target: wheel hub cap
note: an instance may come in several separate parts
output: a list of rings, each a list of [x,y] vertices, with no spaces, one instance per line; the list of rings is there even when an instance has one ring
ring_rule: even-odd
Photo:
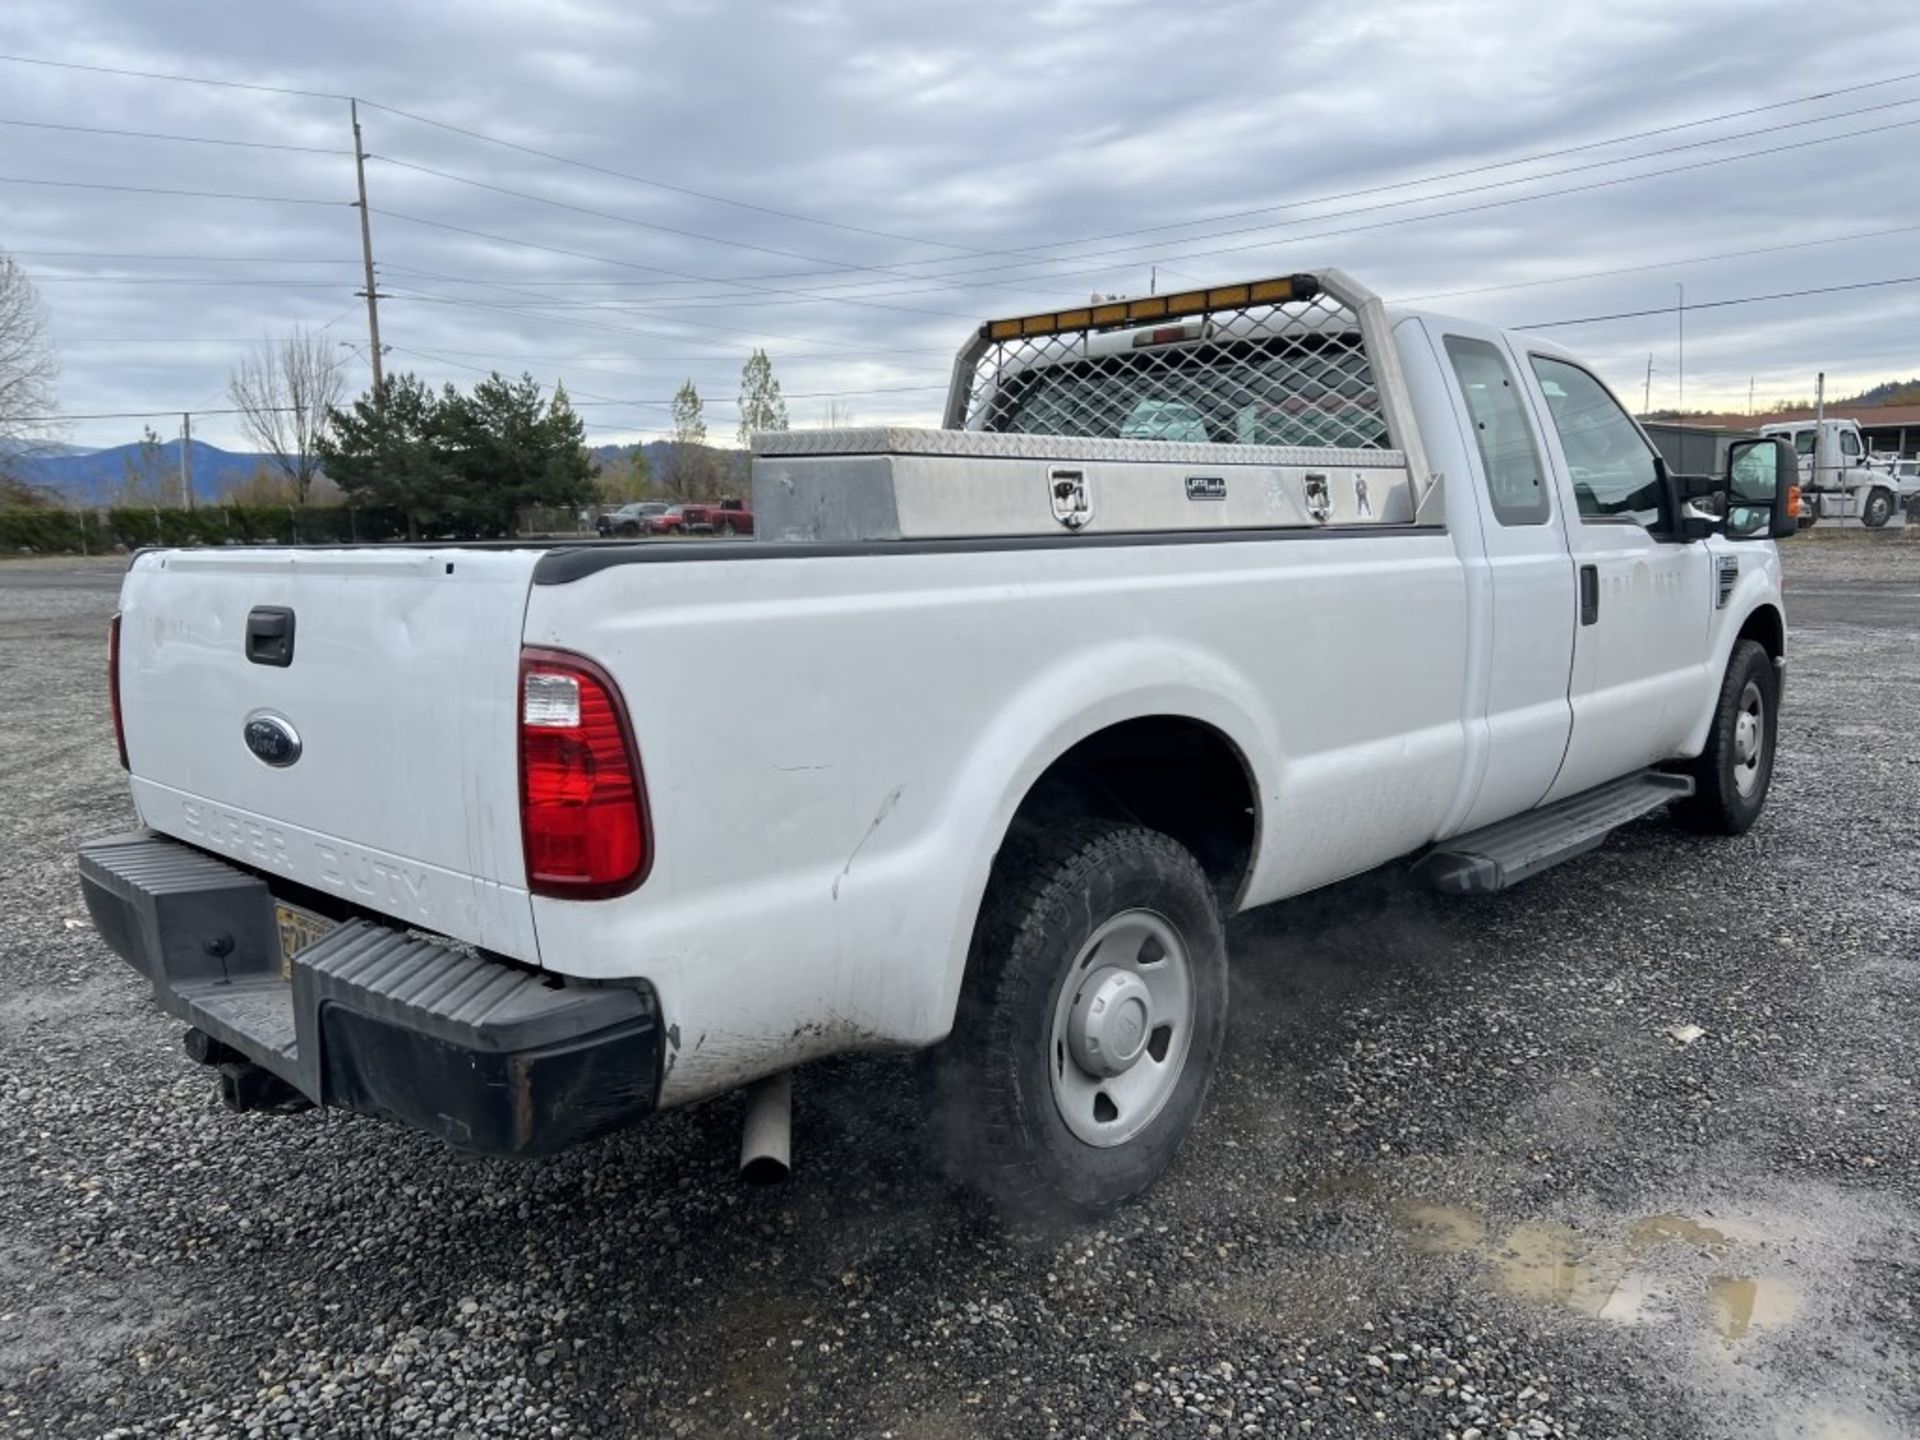
[[[1047,1057],[1052,1095],[1061,1118],[1075,1138],[1099,1148],[1123,1144],[1151,1124],[1178,1087],[1190,1046],[1196,1002],[1192,965],[1181,934],[1161,915],[1144,909],[1123,911],[1096,927],[1075,957],[1057,989]]]
[[[1733,740],[1733,776],[1737,793],[1750,798],[1759,784],[1766,725],[1762,698],[1758,686],[1750,682],[1743,689],[1735,722]]]
[[[1142,1056],[1153,1027],[1150,991],[1137,974],[1121,968],[1109,967],[1099,970],[1080,991],[1069,1021],[1068,1041],[1074,1062],[1091,1075],[1110,1076],[1124,1073]]]

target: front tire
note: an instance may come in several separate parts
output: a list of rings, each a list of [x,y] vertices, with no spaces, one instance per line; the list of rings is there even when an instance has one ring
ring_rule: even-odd
[[[1862,525],[1869,530],[1883,528],[1889,521],[1893,513],[1894,503],[1892,493],[1882,488],[1874,488],[1869,494],[1862,511]]]
[[[1778,674],[1765,648],[1750,639],[1736,642],[1724,679],[1705,751],[1689,768],[1696,784],[1696,795],[1676,806],[1676,815],[1690,828],[1700,832],[1734,836],[1744,833],[1762,813],[1770,786],[1776,744],[1779,689]]]
[[[1226,944],[1213,886],[1193,856],[1168,836],[1136,825],[1086,820],[1052,826],[1016,825],[995,863],[976,929],[954,1033],[934,1058],[935,1106],[959,1177],[1013,1213],[1100,1216],[1142,1192],[1170,1165],[1201,1112],[1224,1037],[1227,987]]]

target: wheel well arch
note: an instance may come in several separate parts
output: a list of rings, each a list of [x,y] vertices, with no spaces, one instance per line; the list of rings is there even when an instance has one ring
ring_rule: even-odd
[[[1779,662],[1784,656],[1785,633],[1784,620],[1779,610],[1771,604],[1763,604],[1756,607],[1744,620],[1735,641],[1751,639],[1760,644],[1772,661]]]
[[[1224,908],[1232,909],[1250,874],[1262,823],[1259,790],[1252,767],[1235,741],[1214,725],[1184,714],[1150,714],[1117,721],[1085,736],[1063,751],[1037,776],[1015,808],[1010,824],[1089,815],[1133,821],[1171,836],[1191,852],[1212,881]]]

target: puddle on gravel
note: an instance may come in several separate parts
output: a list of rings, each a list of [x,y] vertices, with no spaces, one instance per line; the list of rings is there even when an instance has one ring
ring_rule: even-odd
[[[1473,1255],[1485,1264],[1494,1289],[1513,1298],[1624,1324],[1638,1323],[1680,1296],[1686,1277],[1661,1273],[1655,1262],[1663,1248],[1682,1248],[1715,1260],[1725,1260],[1735,1246],[1728,1229],[1679,1215],[1658,1214],[1631,1221],[1622,1239],[1586,1235],[1564,1224],[1523,1221],[1497,1234],[1480,1212],[1461,1206],[1402,1201],[1392,1209],[1410,1247],[1420,1253]],[[1712,1331],[1730,1343],[1788,1324],[1800,1310],[1801,1294],[1793,1283],[1777,1276],[1715,1274],[1705,1282]]]
[[[1790,1322],[1799,1309],[1800,1297],[1796,1288],[1775,1278],[1715,1276],[1708,1281],[1708,1292],[1713,1311],[1713,1322],[1716,1332],[1729,1341],[1738,1341],[1753,1329],[1778,1327]]]

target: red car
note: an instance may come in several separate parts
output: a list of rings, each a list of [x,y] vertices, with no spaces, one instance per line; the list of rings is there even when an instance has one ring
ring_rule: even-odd
[[[755,534],[753,513],[740,498],[724,498],[707,511],[706,520],[712,530],[724,537],[731,537],[739,534],[750,535]]]
[[[692,525],[685,506],[673,504],[658,512],[646,516],[647,533],[651,535],[672,534],[684,535],[691,533]]]

